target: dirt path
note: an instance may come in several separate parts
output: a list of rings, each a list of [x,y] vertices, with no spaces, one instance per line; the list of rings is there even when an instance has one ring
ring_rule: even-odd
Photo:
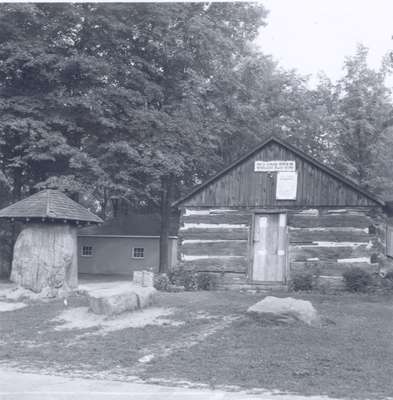
[[[136,367],[136,372],[140,372],[143,368],[141,364],[147,363],[158,357],[162,358],[167,356],[176,351],[189,348],[200,343],[209,336],[214,334],[230,325],[235,320],[239,318],[235,316],[225,316],[219,321],[213,322],[194,333],[183,338],[179,338],[172,344],[168,346],[162,344],[151,347],[144,351],[145,355],[138,360],[140,364]]]
[[[309,397],[284,394],[261,393],[255,394],[243,392],[226,392],[219,390],[195,389],[163,386],[147,384],[115,381],[86,379],[36,374],[23,373],[8,369],[0,369],[0,380],[1,384],[0,395],[0,400],[89,400],[122,400],[126,399],[139,400],[166,399],[177,400],[272,400],[335,400],[331,398],[316,396]]]

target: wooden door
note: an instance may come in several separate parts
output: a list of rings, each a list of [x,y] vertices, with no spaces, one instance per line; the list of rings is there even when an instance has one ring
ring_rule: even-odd
[[[254,233],[253,259],[252,276],[252,280],[258,282],[285,282],[286,268],[286,214],[259,214],[255,216]]]

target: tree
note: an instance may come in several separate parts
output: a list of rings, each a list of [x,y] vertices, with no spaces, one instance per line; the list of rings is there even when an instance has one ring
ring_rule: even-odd
[[[378,72],[368,67],[367,60],[368,49],[360,44],[354,57],[348,57],[344,65],[346,74],[337,87],[338,92],[339,104],[337,119],[340,125],[337,140],[338,157],[337,164],[341,171],[352,178],[364,188],[381,192],[381,187],[378,176],[379,152],[386,144],[383,139],[384,135],[392,124],[392,107],[391,94],[384,82],[388,71],[384,63]]]
[[[218,105],[212,123],[217,131],[226,132],[220,135],[220,153],[227,164],[253,148],[267,137],[274,134],[282,137],[307,152],[319,158],[324,162],[329,162],[329,153],[331,145],[329,138],[334,131],[331,115],[335,103],[331,99],[332,85],[324,78],[316,89],[310,90],[307,85],[307,78],[300,76],[293,71],[286,71],[279,68],[274,60],[251,48],[249,54],[240,61],[236,68],[235,73],[222,77],[218,85],[215,97]]]

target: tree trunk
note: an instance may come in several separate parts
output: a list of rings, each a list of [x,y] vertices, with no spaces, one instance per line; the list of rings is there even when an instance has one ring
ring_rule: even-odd
[[[161,206],[161,227],[160,236],[159,269],[159,273],[164,273],[168,272],[168,259],[169,237],[170,225],[171,207],[173,188],[173,176],[162,178]]]
[[[78,283],[77,272],[77,227],[64,224],[52,224],[30,223],[23,228],[16,241],[14,258],[12,264],[11,280],[19,285],[38,293],[47,288],[57,290],[67,291],[77,288]]]
[[[100,215],[103,220],[107,219],[106,218],[107,209],[108,203],[108,194],[106,189],[104,187],[103,192],[103,194],[102,199],[100,203],[101,207]]]
[[[13,182],[12,199],[13,203],[18,201],[21,200],[22,194],[22,172],[19,168],[15,170],[13,180],[15,181]]]
[[[13,186],[12,195],[12,203],[14,203],[21,200],[22,196],[22,174],[20,169],[15,170]],[[10,255],[8,277],[11,275],[12,269],[12,262],[14,258],[14,248],[17,237],[20,233],[20,229],[16,226],[16,222],[12,222],[10,227],[11,231]]]

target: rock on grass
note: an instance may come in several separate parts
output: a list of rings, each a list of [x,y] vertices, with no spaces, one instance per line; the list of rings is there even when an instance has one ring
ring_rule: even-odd
[[[279,298],[271,296],[267,296],[266,298],[248,308],[247,313],[267,321],[269,322],[287,324],[297,321],[301,321],[311,326],[320,326],[321,324],[320,318],[316,310],[313,306],[310,301],[295,299],[290,297],[286,298]]]
[[[101,289],[91,291],[87,293],[90,308],[95,314],[116,315],[128,311],[132,311],[145,308],[149,306],[153,303],[156,290],[151,287],[142,287],[130,284],[125,287]]]

